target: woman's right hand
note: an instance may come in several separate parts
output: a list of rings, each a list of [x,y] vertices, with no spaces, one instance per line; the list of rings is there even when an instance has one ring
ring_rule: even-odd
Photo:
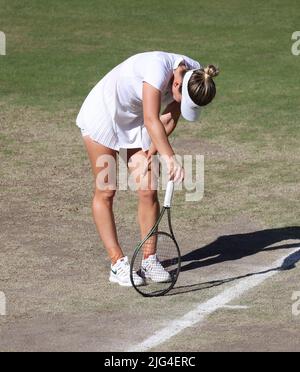
[[[184,179],[185,173],[184,169],[177,160],[175,156],[175,155],[171,157],[168,157],[170,156],[165,157],[166,163],[167,161],[167,166],[169,179],[174,181],[176,183],[181,183]]]

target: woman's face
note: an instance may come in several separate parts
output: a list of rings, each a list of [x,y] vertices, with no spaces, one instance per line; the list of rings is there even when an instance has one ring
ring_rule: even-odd
[[[176,102],[180,103],[182,98],[182,85],[184,76],[187,71],[187,69],[185,65],[181,65],[175,70],[174,71],[174,77],[172,85],[172,91],[173,97]]]

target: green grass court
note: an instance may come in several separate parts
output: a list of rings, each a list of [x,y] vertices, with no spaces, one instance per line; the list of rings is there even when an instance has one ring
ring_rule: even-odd
[[[264,268],[272,269],[275,262],[293,253],[300,244],[299,208],[300,118],[300,57],[292,54],[292,34],[299,29],[300,4],[297,0],[243,1],[111,0],[71,0],[0,0],[0,30],[6,33],[7,55],[0,58],[0,289],[7,297],[7,316],[0,316],[0,351],[123,351],[142,342],[163,327],[247,278],[256,278]],[[133,54],[151,50],[161,50],[185,54],[205,64],[216,63],[222,71],[217,80],[217,98],[204,112],[199,123],[180,121],[171,141],[178,154],[205,155],[205,197],[198,203],[186,203],[183,192],[177,193],[174,201],[173,224],[183,255],[183,272],[171,296],[150,300],[139,297],[133,290],[110,286],[108,282],[109,263],[93,224],[90,207],[93,182],[89,164],[75,120],[83,100],[94,85],[112,68]],[[262,351],[300,351],[300,318],[292,314],[292,292],[300,291],[298,259],[294,257],[294,263],[227,304],[246,308],[221,308],[204,319],[155,347],[150,351]],[[127,254],[132,253],[138,234],[136,224],[136,198],[133,193],[120,191],[114,204],[120,239]],[[161,308],[172,308],[171,312],[162,312]]]

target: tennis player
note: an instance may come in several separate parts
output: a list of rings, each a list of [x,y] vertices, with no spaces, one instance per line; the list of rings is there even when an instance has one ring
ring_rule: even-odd
[[[127,160],[129,165],[134,164],[136,159],[143,157],[149,165],[140,177],[151,181],[151,157],[157,152],[166,159],[170,179],[180,183],[184,177],[184,170],[176,160],[174,152],[168,138],[175,128],[181,114],[187,121],[197,121],[202,107],[210,103],[216,95],[216,88],[213,78],[218,75],[218,69],[212,65],[203,68],[199,62],[182,55],[156,51],[134,55],[113,69],[94,87],[85,100],[77,117],[77,125],[81,130],[85,145],[90,159],[95,180],[95,192],[93,200],[93,212],[94,220],[101,238],[111,260],[110,282],[117,283],[123,286],[131,286],[129,258],[124,255],[117,236],[117,231],[113,211],[113,201],[116,190],[116,162],[102,161],[100,159],[115,159],[120,149],[127,149]],[[151,187],[151,182],[146,181],[148,186],[138,189],[138,217],[142,239],[144,238],[155,223],[159,213],[158,192]],[[164,269],[155,254],[145,257],[143,266],[147,272],[147,277],[151,279],[151,273],[155,273],[154,277],[163,277]],[[97,181],[100,172],[107,168],[107,163],[109,167],[105,185]],[[135,285],[143,285],[145,280],[135,273],[134,279]],[[169,274],[165,271],[166,281]]]

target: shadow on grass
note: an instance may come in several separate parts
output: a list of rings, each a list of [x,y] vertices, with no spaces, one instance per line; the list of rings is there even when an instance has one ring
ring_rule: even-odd
[[[220,237],[212,243],[182,256],[182,272],[209,266],[228,261],[238,260],[248,256],[254,255],[262,251],[266,252],[284,249],[288,249],[300,247],[300,243],[286,244],[282,245],[270,246],[287,240],[300,240],[300,227],[287,227],[285,228],[271,229],[249,233],[224,236]],[[168,295],[174,295],[202,290],[218,286],[241,279],[274,271],[290,270],[294,268],[296,263],[300,260],[300,248],[299,250],[286,258],[280,267],[276,267],[266,271],[255,272],[235,277],[207,282],[175,287]]]

